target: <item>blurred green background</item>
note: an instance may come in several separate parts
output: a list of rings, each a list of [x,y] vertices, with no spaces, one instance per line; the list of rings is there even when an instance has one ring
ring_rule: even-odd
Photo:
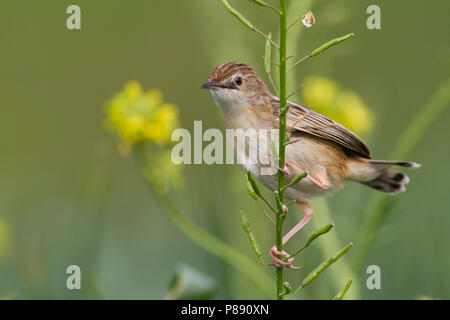
[[[208,93],[199,89],[215,65],[234,60],[250,63],[261,76],[264,39],[242,27],[223,7],[220,0],[84,1],[21,1],[3,0],[0,5],[0,82],[1,98],[0,135],[0,297],[12,292],[15,298],[70,299],[84,298],[137,299],[160,299],[166,295],[176,268],[182,261],[216,280],[218,287],[216,298],[266,298],[255,286],[181,235],[158,208],[131,158],[119,155],[116,136],[105,130],[105,102],[129,80],[137,80],[146,88],[160,88],[167,101],[178,105],[182,127],[192,129],[194,120],[203,120],[203,128],[223,128],[221,114]],[[298,80],[311,76],[324,76],[359,94],[375,115],[376,122],[372,132],[363,136],[376,158],[388,158],[396,139],[412,118],[427,102],[440,84],[450,76],[450,1],[329,1],[319,0],[311,6],[318,22],[312,28],[303,30],[301,39],[292,39],[290,46],[300,57],[332,38],[354,32],[356,37],[301,65],[296,71]],[[421,295],[450,299],[450,242],[450,213],[448,207],[450,112],[444,112],[418,144],[409,159],[424,164],[420,170],[408,172],[412,180],[407,192],[399,195],[389,216],[384,222],[366,262],[381,266],[382,290],[368,290],[365,285],[365,272],[359,285],[362,299],[414,299]],[[245,208],[265,255],[274,241],[274,231],[247,192],[242,171],[237,165],[192,165],[185,168],[189,206],[187,213],[199,224],[225,242],[254,258],[245,235],[240,226],[239,205]],[[349,182],[345,189],[332,196],[329,203],[337,235],[342,242],[354,241],[366,211],[368,198],[375,191]],[[272,12],[244,0],[229,1],[264,31],[277,31],[278,21]],[[324,258],[314,246],[296,260],[305,269],[285,272],[294,287]],[[329,273],[325,273],[299,298],[330,298],[336,291],[330,285]],[[80,265],[82,272],[82,291],[66,289],[66,267],[72,264]],[[71,3],[81,6],[82,31],[66,29],[66,9]],[[368,30],[366,9],[371,3],[381,6],[382,30]],[[299,217],[292,214],[286,221],[290,227]],[[302,238],[313,230],[309,224]],[[343,274],[342,286],[349,275]]]

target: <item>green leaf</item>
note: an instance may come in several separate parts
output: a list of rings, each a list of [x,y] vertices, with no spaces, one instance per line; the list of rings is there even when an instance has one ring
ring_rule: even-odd
[[[217,282],[209,276],[187,265],[183,264],[178,267],[172,280],[169,292],[164,299],[171,300],[208,300],[213,298],[217,291]]]

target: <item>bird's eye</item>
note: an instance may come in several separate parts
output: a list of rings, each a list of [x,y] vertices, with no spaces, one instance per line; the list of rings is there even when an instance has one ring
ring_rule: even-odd
[[[243,80],[241,76],[240,76],[235,79],[235,83],[237,86],[241,86],[243,82]]]

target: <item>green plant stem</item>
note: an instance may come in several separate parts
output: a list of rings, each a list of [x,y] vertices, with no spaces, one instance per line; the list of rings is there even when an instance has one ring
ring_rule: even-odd
[[[244,254],[236,249],[231,247],[222,241],[218,239],[191,221],[189,217],[182,212],[170,197],[166,194],[160,194],[156,195],[152,185],[147,179],[145,179],[146,185],[154,198],[162,199],[162,205],[159,201],[155,201],[168,216],[175,226],[188,238],[202,248],[232,267],[250,281],[265,294],[270,296],[272,292],[272,278],[263,270],[259,264],[255,263]],[[147,160],[145,153],[144,146],[140,144],[134,147],[133,151],[139,169],[143,174],[144,166]]]
[[[286,0],[280,0],[280,39],[279,52],[280,70],[279,74],[280,80],[280,107],[279,130],[279,168],[285,168],[285,152],[286,130],[286,114],[285,110],[286,106],[286,50],[287,43],[286,6]],[[285,217],[281,208],[279,208],[276,221],[276,246],[278,251],[283,251],[282,236],[282,228]],[[277,298],[281,301],[283,298],[283,293],[284,289],[283,284],[283,267],[276,268]],[[278,172],[278,199],[277,203],[283,203],[284,195],[283,197],[284,189],[284,174],[280,169]]]
[[[389,159],[397,159],[395,160],[407,159],[414,148],[432,125],[447,108],[450,107],[450,81],[447,81],[438,88],[436,92],[430,100],[416,115],[400,136]],[[391,197],[376,192],[371,198],[368,205],[368,211],[360,233],[358,239],[358,248],[353,266],[355,272],[361,272],[368,254],[374,243],[376,235],[382,223],[388,214],[393,200]]]

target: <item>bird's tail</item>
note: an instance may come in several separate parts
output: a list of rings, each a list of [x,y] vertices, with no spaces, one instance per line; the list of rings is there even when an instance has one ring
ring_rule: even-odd
[[[409,183],[410,179],[406,174],[389,169],[394,166],[408,168],[418,168],[422,165],[414,162],[397,161],[375,160],[368,160],[364,159],[364,161],[351,161],[349,167],[349,178],[375,189],[390,194],[396,194],[405,191],[405,186]]]

